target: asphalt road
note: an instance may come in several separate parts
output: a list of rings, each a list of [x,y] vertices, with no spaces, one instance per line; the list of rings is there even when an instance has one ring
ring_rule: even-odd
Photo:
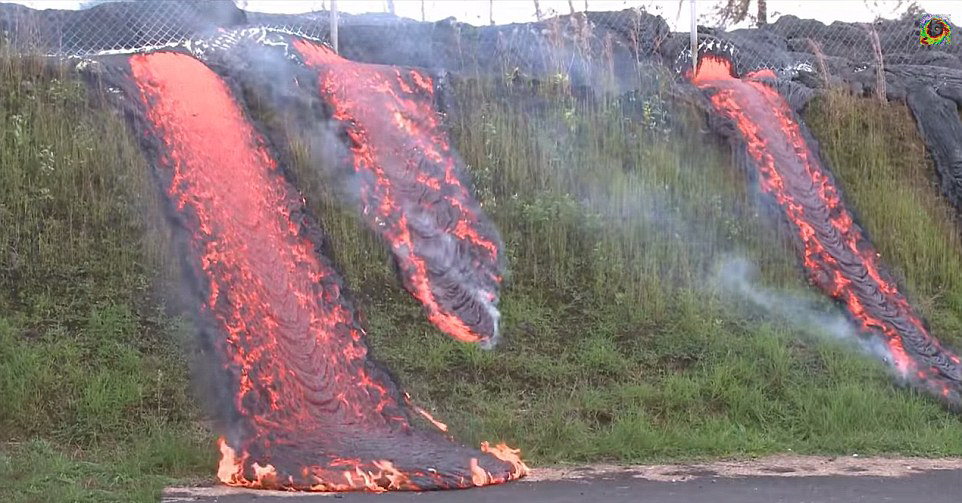
[[[227,488],[189,489],[177,488],[166,491],[161,503],[308,503],[359,502],[400,503],[404,502],[499,503],[527,502],[532,503],[559,503],[580,502],[613,503],[641,502],[649,503],[962,503],[962,469],[923,472],[903,477],[857,476],[823,476],[801,477],[759,476],[741,478],[701,477],[681,482],[646,480],[624,474],[589,477],[575,480],[519,481],[499,486],[458,491],[419,493],[364,494],[360,493],[340,494],[270,493],[262,491],[245,491]]]

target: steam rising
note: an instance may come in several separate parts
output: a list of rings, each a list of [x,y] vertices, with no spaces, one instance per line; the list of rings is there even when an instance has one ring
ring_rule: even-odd
[[[232,50],[204,51],[206,56],[257,96],[258,105],[273,110],[267,114],[281,118],[265,126],[275,144],[287,145],[292,137],[307,140],[307,162],[323,176],[344,203],[353,208],[364,223],[381,238],[393,256],[397,272],[405,288],[422,304],[430,321],[452,338],[490,348],[498,342],[500,315],[497,307],[504,266],[503,247],[497,230],[474,197],[463,173],[464,164],[451,146],[436,109],[440,80],[423,70],[352,62],[341,58],[325,46],[294,37],[255,30],[237,30],[218,37],[217,44],[230,46]]]
[[[798,120],[784,98],[768,84],[774,75],[769,71],[754,72],[743,78],[735,77],[732,63],[722,55],[705,55],[691,81],[709,96],[714,111],[734,124],[737,131],[734,141],[744,143],[752,167],[758,174],[759,185],[782,214],[791,230],[809,280],[841,305],[858,324],[860,332],[881,338],[897,371],[916,385],[954,406],[962,404],[962,360],[930,334],[927,327],[882,265],[880,257],[846,207],[831,174],[823,164],[818,151],[812,148],[814,141]]]
[[[411,421],[414,406],[385,370],[369,357],[364,333],[339,275],[321,252],[324,240],[264,139],[248,120],[233,84],[184,51],[161,50],[127,57],[105,58],[104,76],[125,95],[115,97],[125,108],[162,185],[185,246],[189,288],[195,293],[201,338],[221,371],[215,373],[218,400],[213,403],[224,435],[220,441],[221,459],[217,476],[226,484],[250,487],[330,491],[370,491],[460,488],[500,483],[523,476],[528,471],[513,448],[482,443],[480,450],[463,447],[435,432],[418,429]],[[229,55],[236,46],[228,39],[197,47],[220,69],[237,57]]]
[[[891,354],[879,339],[862,337],[857,327],[836,308],[832,309],[816,302],[811,298],[764,286],[757,282],[757,269],[745,257],[729,257],[720,261],[712,283],[720,287],[723,292],[734,294],[777,318],[783,318],[797,328],[819,335],[828,336],[835,340],[855,344],[863,351],[876,357],[891,366],[892,358]]]

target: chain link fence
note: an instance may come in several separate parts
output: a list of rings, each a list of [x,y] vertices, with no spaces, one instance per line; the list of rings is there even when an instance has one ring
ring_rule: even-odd
[[[960,68],[959,47],[946,41],[939,44],[929,45],[922,43],[921,32],[926,29],[926,21],[934,19],[933,25],[943,18],[926,16],[919,14],[910,14],[897,19],[879,19],[872,22],[843,23],[838,22],[828,25],[809,19],[803,19],[793,16],[783,16],[759,31],[764,33],[750,37],[747,29],[722,32],[722,36],[736,44],[751,46],[752,37],[756,43],[765,43],[794,59],[807,59],[817,72],[827,72],[826,67],[844,61],[860,67],[870,64],[930,64]],[[779,59],[777,54],[758,54],[757,68],[779,69],[788,62]]]
[[[318,12],[295,16],[279,16],[268,14],[238,12],[225,2],[108,0],[75,11],[63,10],[35,10],[16,4],[0,4],[0,38],[17,51],[40,51],[53,56],[86,56],[137,51],[186,43],[192,38],[219,27],[250,24],[307,38],[327,41],[330,17],[328,12]]]
[[[438,18],[438,2],[404,2],[405,11],[394,14],[395,2],[314,1],[297,3],[238,0],[237,5],[228,0],[212,1],[171,0],[159,1],[78,1],[78,11],[33,10],[18,4],[0,4],[0,37],[16,50],[38,49],[55,56],[82,56],[133,51],[185,43],[196,35],[231,26],[254,26],[338,45],[338,31],[352,29],[352,39],[341,39],[340,46],[362,43],[365,36],[374,39],[364,50],[377,52],[377,45],[407,44],[410,38],[434,36],[435,31],[457,25],[450,18],[423,22],[418,19]],[[698,36],[703,40],[717,38],[731,42],[744,53],[748,70],[766,68],[779,71],[800,63],[811,71],[828,73],[836,64],[911,63],[961,67],[958,44],[925,45],[919,42],[925,19],[920,11],[904,13],[898,18],[860,23],[824,23],[774,11],[763,28],[724,29],[707,27],[725,2],[697,0]],[[498,50],[519,51],[518,44],[537,44],[537,35],[551,43],[599,47],[604,52],[607,38],[620,38],[638,54],[641,44],[656,53],[669,35],[683,42],[672,50],[689,51],[690,0],[636,1],[567,0],[562,2],[515,0],[465,2],[463,18],[485,27],[500,18],[537,25],[502,24],[496,34],[486,39],[483,32],[468,50],[487,52]],[[664,28],[638,30],[638,18],[655,19],[647,14],[662,15]],[[258,12],[282,4],[288,7],[318,10],[297,14]],[[743,17],[752,19],[757,0],[748,2]],[[852,10],[859,2],[833,2]],[[735,26],[757,24],[746,19]],[[867,4],[860,12],[863,18],[869,13]],[[597,12],[605,6],[618,11]],[[799,2],[799,14],[806,11],[805,5]]]

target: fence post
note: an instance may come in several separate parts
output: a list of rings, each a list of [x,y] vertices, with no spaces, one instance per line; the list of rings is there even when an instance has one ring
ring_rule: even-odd
[[[690,38],[692,61],[692,67],[693,71],[692,76],[694,76],[697,71],[698,58],[697,33],[696,5],[694,0],[689,0],[691,17]]]
[[[336,54],[339,54],[338,43],[338,19],[337,0],[331,0],[330,21],[330,32],[333,49]]]

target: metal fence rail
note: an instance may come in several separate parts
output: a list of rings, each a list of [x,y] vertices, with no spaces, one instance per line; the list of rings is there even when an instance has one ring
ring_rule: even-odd
[[[382,13],[360,16],[349,14],[331,15],[338,2],[331,0],[322,5],[329,10],[293,15],[238,11],[228,0],[199,2],[189,0],[131,1],[110,0],[76,12],[34,11],[18,5],[0,4],[0,37],[15,50],[40,49],[49,54],[63,56],[88,56],[93,54],[127,52],[182,43],[212,27],[245,24],[332,43],[337,39],[338,28],[361,22],[374,26],[384,40],[400,39],[419,32],[410,26],[419,22]],[[802,55],[817,72],[820,64],[838,58],[857,63],[893,62],[898,63],[921,59],[954,63],[958,58],[960,44],[935,47],[920,44],[920,15],[914,15],[902,20],[880,20],[873,23],[853,24],[837,23],[827,26],[817,21],[782,16],[759,30],[730,30],[699,28],[697,35],[721,37],[737,45],[759,35],[749,35],[747,31],[763,31],[787,40],[786,52]],[[571,15],[543,19],[542,36],[553,37],[551,22],[567,24],[558,36],[585,40],[566,42],[604,45],[604,40],[589,41],[595,33],[618,31],[629,23],[628,17],[651,8],[653,1],[623,2],[630,9],[617,12],[593,12],[586,16],[570,1]],[[783,69],[786,61],[760,52],[753,55],[755,68]],[[710,2],[684,0],[689,2],[691,11],[702,15]],[[491,47],[477,45],[475,51],[491,51]],[[669,0],[665,4],[680,8],[677,0]],[[447,21],[427,24],[437,27]],[[492,20],[496,17],[492,1]],[[691,47],[686,41],[684,51]],[[687,40],[689,34],[680,34]]]
[[[114,0],[76,11],[36,11],[14,4],[0,4],[0,39],[15,50],[26,51],[40,51],[57,56],[88,56],[97,54],[129,52],[184,43],[194,37],[212,29],[212,25],[251,24],[317,40],[327,38],[330,17],[327,12],[313,13],[295,17],[253,13],[246,14],[247,19],[230,19],[231,12],[223,8],[223,2],[162,1],[132,1]]]

